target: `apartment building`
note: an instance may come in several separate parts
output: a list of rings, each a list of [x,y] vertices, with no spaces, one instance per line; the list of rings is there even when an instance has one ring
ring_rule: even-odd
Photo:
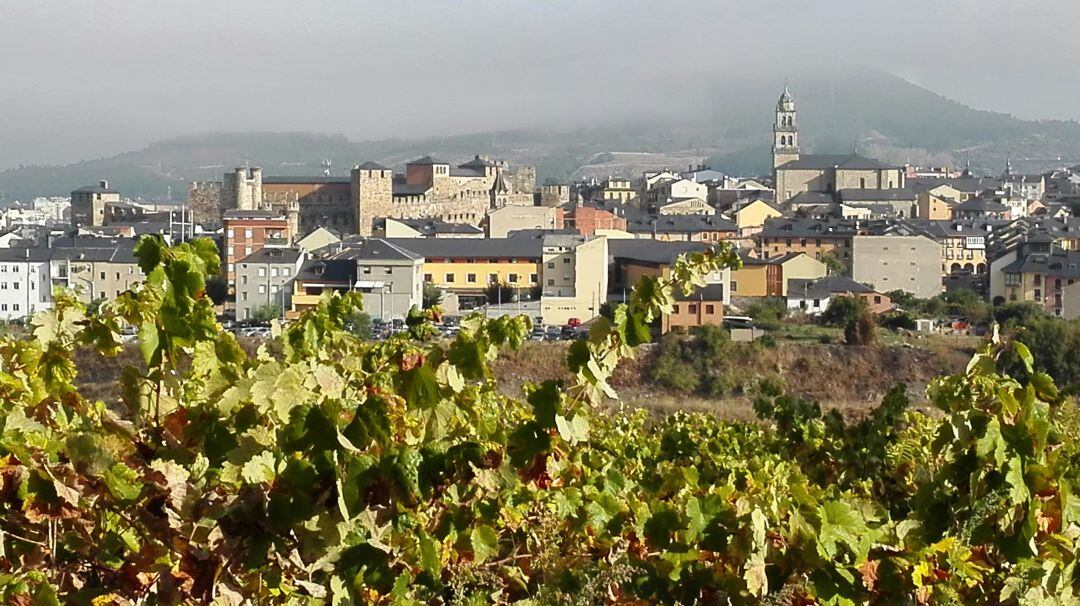
[[[941,247],[937,242],[925,236],[919,235],[857,235],[852,238],[852,278],[857,282],[873,285],[879,291],[903,290],[921,298],[930,298],[941,293],[943,289],[940,258]]]
[[[285,318],[287,310],[291,308],[292,280],[296,277],[305,258],[303,251],[293,248],[263,248],[236,262],[235,273],[236,318],[241,321],[253,318],[259,309],[275,309],[277,317]]]
[[[763,259],[782,256],[792,253],[802,253],[819,260],[829,254],[849,266],[851,262],[851,240],[858,232],[857,223],[853,221],[826,219],[777,218],[766,220],[762,229],[755,237],[758,254]]]
[[[542,250],[540,314],[546,323],[565,324],[573,317],[584,321],[597,317],[601,305],[607,300],[608,286],[608,239],[602,236],[589,236],[562,234],[549,234],[542,237]]]
[[[224,259],[223,268],[230,291],[234,291],[236,278],[235,273],[235,265],[237,261],[248,257],[266,247],[285,247],[290,244],[293,236],[288,218],[283,214],[265,210],[232,210],[224,213],[222,221],[225,234],[224,243]]]
[[[133,253],[135,241],[123,239],[112,240],[103,238],[66,238],[54,241],[50,262],[50,274],[53,287],[59,286],[77,291],[79,299],[86,303],[96,300],[114,299],[143,280],[144,276]]]
[[[50,268],[51,250],[46,248],[0,248],[0,320],[7,321],[24,318],[52,307],[52,300]]]

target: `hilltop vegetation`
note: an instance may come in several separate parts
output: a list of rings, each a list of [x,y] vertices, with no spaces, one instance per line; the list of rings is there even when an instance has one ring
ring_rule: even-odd
[[[171,185],[174,198],[182,199],[187,180],[219,179],[223,171],[246,163],[263,166],[269,174],[320,175],[322,158],[332,159],[338,175],[356,163],[371,159],[394,165],[430,153],[453,161],[482,153],[537,166],[539,178],[569,179],[600,154],[622,151],[653,152],[707,159],[714,168],[744,175],[767,173],[773,109],[783,78],[742,76],[712,85],[713,99],[682,119],[594,125],[570,131],[506,131],[405,140],[352,141],[343,136],[300,133],[221,133],[183,137],[151,144],[142,150],[61,167],[25,167],[0,172],[0,190],[6,200],[25,199],[37,195],[65,195],[75,188],[105,178],[130,196],[163,197]],[[804,74],[794,80],[803,152],[844,153],[857,142],[860,152],[892,162],[964,164],[968,160],[975,169],[999,173],[1009,153],[1017,170],[1032,171],[1080,161],[1080,123],[1054,120],[1038,121],[1020,120],[1006,114],[978,110],[945,98],[889,74],[865,68],[849,68]],[[636,175],[640,167],[631,163],[609,167],[612,172]]]

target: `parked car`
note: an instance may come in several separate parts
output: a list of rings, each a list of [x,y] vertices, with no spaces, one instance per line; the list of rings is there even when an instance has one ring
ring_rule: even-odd
[[[558,326],[553,325],[547,327],[545,331],[546,339],[554,341],[562,339],[562,328]]]
[[[529,340],[536,341],[544,341],[547,337],[546,332],[541,328],[534,328],[529,336]]]
[[[583,322],[578,318],[572,317],[567,320],[567,326],[574,328],[580,326]]]

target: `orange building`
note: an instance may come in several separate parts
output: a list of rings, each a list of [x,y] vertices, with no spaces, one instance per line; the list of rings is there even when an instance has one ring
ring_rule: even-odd
[[[662,332],[666,333],[677,328],[685,329],[707,325],[719,326],[723,324],[723,315],[724,285],[720,284],[711,284],[697,289],[689,295],[684,295],[681,289],[677,289],[673,311],[669,314],[665,314],[662,318]]]
[[[225,234],[224,243],[224,273],[231,293],[235,286],[235,263],[240,260],[266,247],[287,247],[294,236],[290,229],[290,224],[286,216],[269,211],[259,210],[233,210],[224,212],[223,225]]]

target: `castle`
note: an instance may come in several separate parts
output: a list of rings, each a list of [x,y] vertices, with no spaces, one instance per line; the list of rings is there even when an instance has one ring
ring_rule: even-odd
[[[337,232],[371,235],[373,220],[381,218],[436,218],[453,223],[480,224],[488,211],[506,206],[533,206],[536,170],[528,165],[513,169],[504,161],[493,161],[478,155],[473,160],[456,166],[427,156],[406,164],[405,172],[396,174],[389,168],[374,162],[353,166],[349,176],[287,177],[264,176],[261,168],[238,168],[224,175],[221,182],[192,182],[188,189],[188,203],[199,218],[219,218],[226,210],[267,210],[288,216],[292,233],[303,235],[319,227],[326,227]]]

